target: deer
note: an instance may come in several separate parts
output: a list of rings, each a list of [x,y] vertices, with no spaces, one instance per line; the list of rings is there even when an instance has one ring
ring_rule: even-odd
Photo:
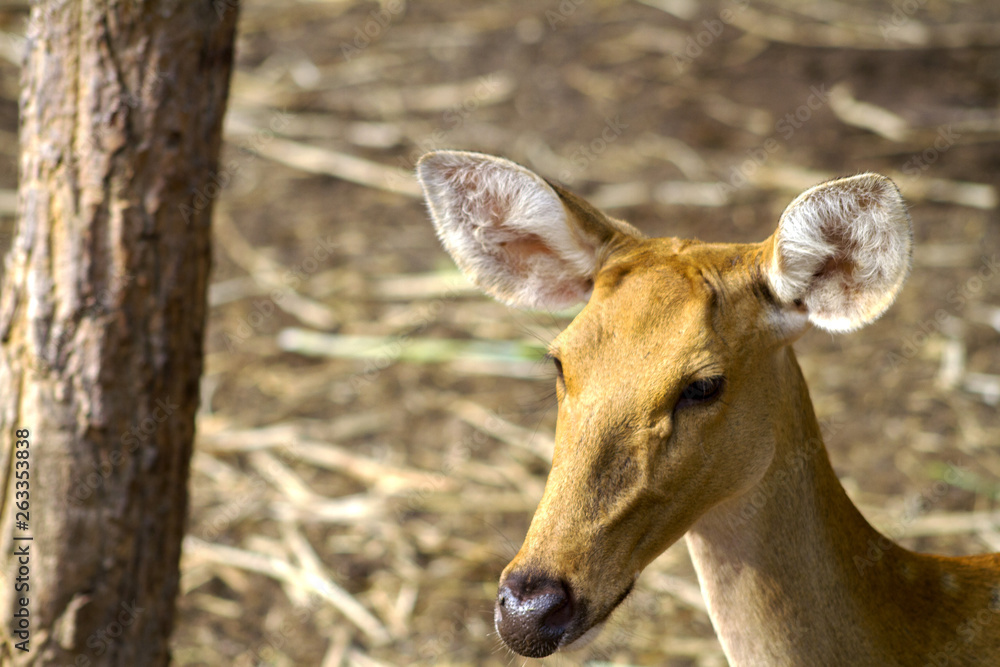
[[[897,187],[885,176],[870,172],[828,181],[802,192],[783,210],[774,233],[763,242],[731,244],[646,236],[631,224],[608,216],[581,197],[509,160],[475,152],[444,150],[424,154],[415,168],[437,236],[464,275],[488,295],[515,308],[555,311],[586,304],[547,348],[556,375],[557,417],[554,454],[542,497],[520,549],[501,574],[494,610],[495,629],[506,646],[519,655],[538,658],[586,644],[627,597],[644,567],[684,535],[713,626],[732,666],[1000,666],[1000,553],[950,557],[910,552],[875,530],[851,501],[832,468],[793,343],[812,327],[838,334],[855,330],[879,318],[890,307],[910,271],[913,240],[909,213]]]

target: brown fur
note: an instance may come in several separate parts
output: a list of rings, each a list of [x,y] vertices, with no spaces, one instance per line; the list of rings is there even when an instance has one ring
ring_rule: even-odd
[[[613,254],[597,276],[594,294],[587,307],[550,346],[564,367],[554,461],[544,495],[523,546],[504,574],[529,566],[564,577],[585,601],[593,622],[605,618],[644,567],[686,531],[717,629],[733,665],[1000,665],[1000,554],[953,559],[912,553],[890,543],[867,523],[845,494],[830,466],[803,378],[784,332],[767,325],[775,306],[759,283],[767,245],[710,245],[669,239],[635,240]],[[726,392],[715,404],[672,412],[677,396],[694,375],[707,372],[726,375]],[[761,508],[749,504],[762,489],[766,500]],[[942,581],[948,572],[955,587],[946,591]]]
[[[545,491],[521,549],[502,574],[497,613],[512,643],[527,655],[542,656],[573,642],[605,619],[626,596],[643,568],[685,533],[717,633],[733,666],[819,665],[945,667],[1000,664],[1000,554],[955,558],[910,553],[876,532],[851,503],[830,465],[806,386],[791,345],[812,323],[839,332],[859,327],[878,317],[896,296],[909,267],[911,225],[892,181],[872,173],[831,182],[806,191],[786,210],[776,235],[760,244],[711,244],[675,239],[649,239],[624,222],[609,219],[580,198],[505,160],[473,153],[443,152],[426,155],[418,169],[439,232],[461,267],[488,292],[515,305],[563,304],[572,296],[593,290],[586,307],[550,345],[561,366],[555,454]],[[481,175],[479,209],[496,212],[489,220],[478,217],[462,202],[461,180],[446,175],[463,165]],[[719,397],[699,402],[683,397],[687,388],[724,376]],[[546,210],[538,221],[518,217],[517,210]],[[522,281],[551,280],[532,292]]]

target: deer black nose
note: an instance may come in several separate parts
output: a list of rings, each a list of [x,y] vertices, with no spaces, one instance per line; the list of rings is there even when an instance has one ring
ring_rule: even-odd
[[[575,615],[576,607],[570,590],[566,582],[535,574],[512,572],[499,588],[494,617],[496,628],[504,642],[513,650],[522,656],[538,658],[549,655],[557,649]]]

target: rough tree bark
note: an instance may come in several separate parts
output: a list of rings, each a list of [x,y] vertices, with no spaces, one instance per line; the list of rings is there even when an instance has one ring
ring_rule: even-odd
[[[210,251],[211,198],[220,189],[215,174],[233,56],[237,0],[43,0],[32,4],[21,98],[18,222],[0,298],[0,471],[4,474],[0,544],[3,577],[0,592],[0,663],[23,665],[167,665],[187,504],[187,484],[202,361]],[[29,502],[28,517],[15,515],[24,499]]]

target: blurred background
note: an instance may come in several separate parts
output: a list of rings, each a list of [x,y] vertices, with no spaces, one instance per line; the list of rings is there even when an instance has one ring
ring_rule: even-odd
[[[799,191],[827,178],[873,169],[895,178],[911,208],[917,238],[913,272],[897,303],[878,323],[838,338],[815,330],[797,345],[834,465],[850,495],[874,524],[910,548],[953,554],[1000,551],[1000,264],[1000,105],[1000,4],[957,0],[833,1],[558,0],[493,3],[318,0],[245,0],[223,154],[216,180],[195,196],[216,199],[214,264],[207,363],[191,487],[193,497],[174,654],[178,665],[724,665],[683,541],[654,561],[597,642],[578,652],[535,661],[511,655],[491,628],[497,577],[519,546],[543,488],[555,421],[553,375],[539,353],[568,321],[567,316],[514,312],[481,296],[460,277],[436,241],[412,176],[413,163],[427,149],[460,148],[504,155],[560,182],[649,233],[718,241],[758,241],[770,235],[783,208]],[[28,2],[0,2],[0,251],[14,234],[18,74]]]

